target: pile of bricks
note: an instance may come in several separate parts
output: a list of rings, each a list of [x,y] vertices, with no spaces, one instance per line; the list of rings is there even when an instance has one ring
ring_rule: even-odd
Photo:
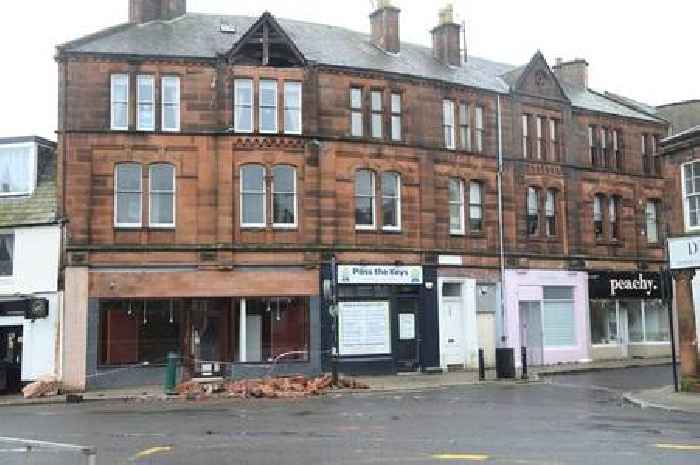
[[[218,395],[222,397],[245,399],[254,398],[281,399],[287,398],[303,398],[321,395],[334,388],[347,389],[369,389],[369,386],[356,380],[344,378],[339,379],[337,385],[334,386],[332,377],[328,375],[314,378],[309,378],[299,375],[300,376],[270,378],[249,380],[228,381],[214,385],[195,381],[190,381],[177,386],[177,392],[189,399],[196,400],[212,395]]]

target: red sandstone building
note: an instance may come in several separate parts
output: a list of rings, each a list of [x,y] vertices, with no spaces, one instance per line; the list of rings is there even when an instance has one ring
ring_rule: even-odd
[[[551,68],[538,51],[526,66],[517,67],[462,54],[460,27],[445,9],[432,33],[433,49],[400,41],[398,9],[383,1],[370,17],[371,34],[263,15],[258,18],[186,13],[185,1],[131,0],[129,22],[59,46],[59,150],[60,208],[67,219],[64,383],[77,388],[160,381],[166,352],[177,351],[190,374],[252,374],[327,370],[330,353],[337,352],[343,370],[397,372],[475,365],[479,346],[492,360],[495,347],[528,347],[533,364],[652,355],[668,350],[668,324],[657,294],[609,294],[607,282],[652,278],[663,262],[663,181],[656,155],[656,141],[667,133],[667,123],[657,117],[588,88],[586,61],[558,62]],[[339,304],[331,310],[328,295],[334,293]]]

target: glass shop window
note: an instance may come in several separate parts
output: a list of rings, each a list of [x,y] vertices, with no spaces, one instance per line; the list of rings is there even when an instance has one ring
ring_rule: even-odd
[[[631,300],[629,301],[620,301],[620,308],[624,306],[627,310],[629,333],[629,338],[631,342],[666,342],[670,341],[668,312],[666,307],[661,300],[651,300],[645,301]]]
[[[590,300],[591,324],[591,330],[592,344],[599,345],[616,344],[618,341],[618,317],[616,301],[612,300]]]

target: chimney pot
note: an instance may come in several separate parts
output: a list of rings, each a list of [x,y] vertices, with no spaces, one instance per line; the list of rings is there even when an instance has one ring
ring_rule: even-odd
[[[451,3],[439,11],[439,24],[431,31],[432,37],[434,57],[443,64],[458,67],[462,65],[461,52],[461,25],[454,23],[454,9]]]
[[[392,53],[400,53],[400,9],[392,5],[391,0],[379,0],[377,4],[377,9],[370,15],[371,37],[372,44],[385,51]]]

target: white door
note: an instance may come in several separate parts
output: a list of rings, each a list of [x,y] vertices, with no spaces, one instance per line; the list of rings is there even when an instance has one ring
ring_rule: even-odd
[[[441,308],[443,325],[443,334],[441,338],[443,342],[443,348],[446,365],[465,365],[465,331],[463,302],[461,298],[447,298],[443,297]],[[453,283],[444,283],[448,285]]]
[[[246,322],[246,361],[251,362],[262,362],[262,315],[247,315]]]

